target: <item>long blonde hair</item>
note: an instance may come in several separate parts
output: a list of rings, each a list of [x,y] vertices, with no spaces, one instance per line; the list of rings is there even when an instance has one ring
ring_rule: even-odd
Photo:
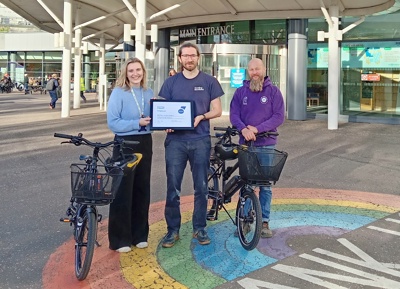
[[[130,58],[126,60],[124,64],[122,66],[119,77],[116,81],[116,86],[121,87],[126,89],[130,89],[130,84],[129,80],[127,76],[127,68],[129,64],[134,63],[138,63],[141,65],[143,72],[143,77],[140,83],[140,85],[145,91],[147,88],[147,72],[145,68],[144,64],[139,58],[133,57],[135,58]]]

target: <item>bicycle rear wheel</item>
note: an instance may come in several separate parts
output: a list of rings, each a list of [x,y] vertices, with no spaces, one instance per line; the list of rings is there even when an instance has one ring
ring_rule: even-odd
[[[238,201],[236,212],[236,222],[238,233],[239,240],[244,249],[249,250],[249,251],[255,248],[260,240],[262,227],[262,215],[261,206],[258,197],[252,189],[246,188],[241,189],[241,194]]]
[[[94,211],[86,208],[81,215],[78,220],[78,225],[76,231],[75,259],[75,272],[77,279],[81,281],[85,279],[89,272],[94,252],[94,248],[96,240],[97,224],[96,215]]]
[[[211,166],[209,169],[208,174],[208,194],[207,215],[207,220],[213,221],[216,220],[217,216],[218,205],[219,193],[219,184],[217,175],[215,173],[215,168]]]

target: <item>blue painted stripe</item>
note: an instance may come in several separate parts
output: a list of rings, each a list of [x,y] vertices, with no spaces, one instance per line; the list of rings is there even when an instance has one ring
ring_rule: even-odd
[[[375,218],[365,216],[350,214],[330,212],[320,212],[298,211],[291,211],[287,212],[275,212],[271,214],[271,218],[270,225],[271,229],[278,228],[290,227],[295,226],[327,226],[341,228],[348,230],[354,230],[360,227],[372,222],[376,220]]]
[[[212,241],[210,245],[202,246],[195,242],[191,243],[194,245],[192,252],[195,260],[199,264],[204,268],[229,281],[266,266],[275,262],[277,260],[264,255],[257,250],[247,251],[241,246],[238,238],[233,236],[234,230],[236,228],[230,220],[219,223],[213,226],[208,227],[208,233]]]
[[[195,242],[192,243],[192,251],[195,261],[204,268],[229,281],[244,276],[249,273],[276,262],[278,260],[264,255],[256,249],[247,252],[240,244],[239,239],[233,236],[235,227],[232,222],[229,220],[218,223],[209,223],[208,231],[209,235],[212,240],[211,244],[207,246],[202,246]],[[290,211],[288,212],[274,212],[271,219],[270,228],[274,229],[301,226],[325,226],[340,228],[348,230],[353,230],[372,222],[375,221],[375,218],[357,215],[331,212]]]

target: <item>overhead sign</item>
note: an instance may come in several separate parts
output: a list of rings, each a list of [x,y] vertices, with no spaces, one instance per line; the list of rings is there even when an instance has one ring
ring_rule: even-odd
[[[180,29],[179,36],[180,34],[180,38],[189,38],[201,36],[219,35],[228,34],[233,34],[234,32],[234,25],[226,25],[224,26],[218,26],[194,28],[184,29]]]

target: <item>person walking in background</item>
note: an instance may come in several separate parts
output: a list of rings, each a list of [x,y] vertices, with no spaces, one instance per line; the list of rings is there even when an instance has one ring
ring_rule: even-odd
[[[4,84],[7,84],[12,82],[11,79],[11,78],[8,73],[5,73],[3,76],[2,80]]]
[[[28,74],[25,74],[24,77],[24,83],[25,91],[25,95],[29,93],[29,78]]]
[[[60,78],[57,78],[57,81],[59,85],[58,86],[56,89],[56,94],[58,99],[62,97],[62,82]]]
[[[56,90],[59,85],[59,83],[57,79],[57,74],[52,74],[52,76],[49,80],[46,85],[46,89],[49,93],[51,100],[50,104],[49,105],[50,109],[54,109],[56,107],[56,103],[58,99]]]
[[[165,142],[165,153],[167,184],[167,189],[165,209],[165,217],[167,225],[167,232],[162,241],[162,247],[171,248],[179,238],[179,232],[181,224],[180,199],[182,180],[187,161],[190,163],[194,188],[194,208],[192,220],[193,236],[202,245],[210,244],[210,239],[206,231],[207,197],[208,192],[207,183],[207,176],[211,145],[209,120],[221,116],[222,110],[220,97],[224,94],[220,83],[213,77],[198,70],[198,64],[200,53],[198,47],[194,44],[186,42],[179,49],[178,59],[183,68],[181,72],[166,79],[159,92],[159,96],[167,100],[193,101],[195,103],[194,110],[194,129],[174,131],[173,129],[167,129],[167,136]]]
[[[173,76],[174,75],[178,73],[174,70],[176,69],[170,69],[169,74],[169,76]]]
[[[284,123],[285,115],[285,107],[282,95],[278,87],[274,86],[268,76],[266,76],[266,68],[261,59],[255,58],[248,62],[248,72],[250,79],[243,82],[243,86],[236,90],[230,104],[230,120],[233,126],[237,128],[241,133],[239,143],[243,144],[247,141],[253,141],[254,151],[262,153],[275,148],[278,139],[274,136],[258,138],[256,134],[269,131],[277,132],[277,127]],[[271,201],[272,197],[271,186],[260,186],[259,197],[262,210],[263,225],[261,237],[266,238],[272,237],[272,232],[269,227]]]
[[[115,199],[110,205],[108,230],[109,248],[121,253],[131,251],[132,244],[139,248],[146,248],[148,244],[149,225],[148,218],[150,202],[150,181],[152,158],[152,137],[150,129],[150,99],[154,97],[153,91],[147,87],[146,81],[147,73],[142,61],[137,58],[129,58],[123,65],[115,87],[112,92],[108,103],[107,118],[108,127],[115,134],[115,138],[122,138],[128,141],[139,141],[138,145],[128,145],[129,149],[125,149],[123,153],[142,153],[142,158],[132,174],[123,177],[122,182]],[[118,156],[118,148],[114,148],[114,156]]]
[[[86,91],[85,86],[84,79],[82,76],[80,79],[80,96],[86,104],[87,101],[86,98],[84,94],[85,89]]]

